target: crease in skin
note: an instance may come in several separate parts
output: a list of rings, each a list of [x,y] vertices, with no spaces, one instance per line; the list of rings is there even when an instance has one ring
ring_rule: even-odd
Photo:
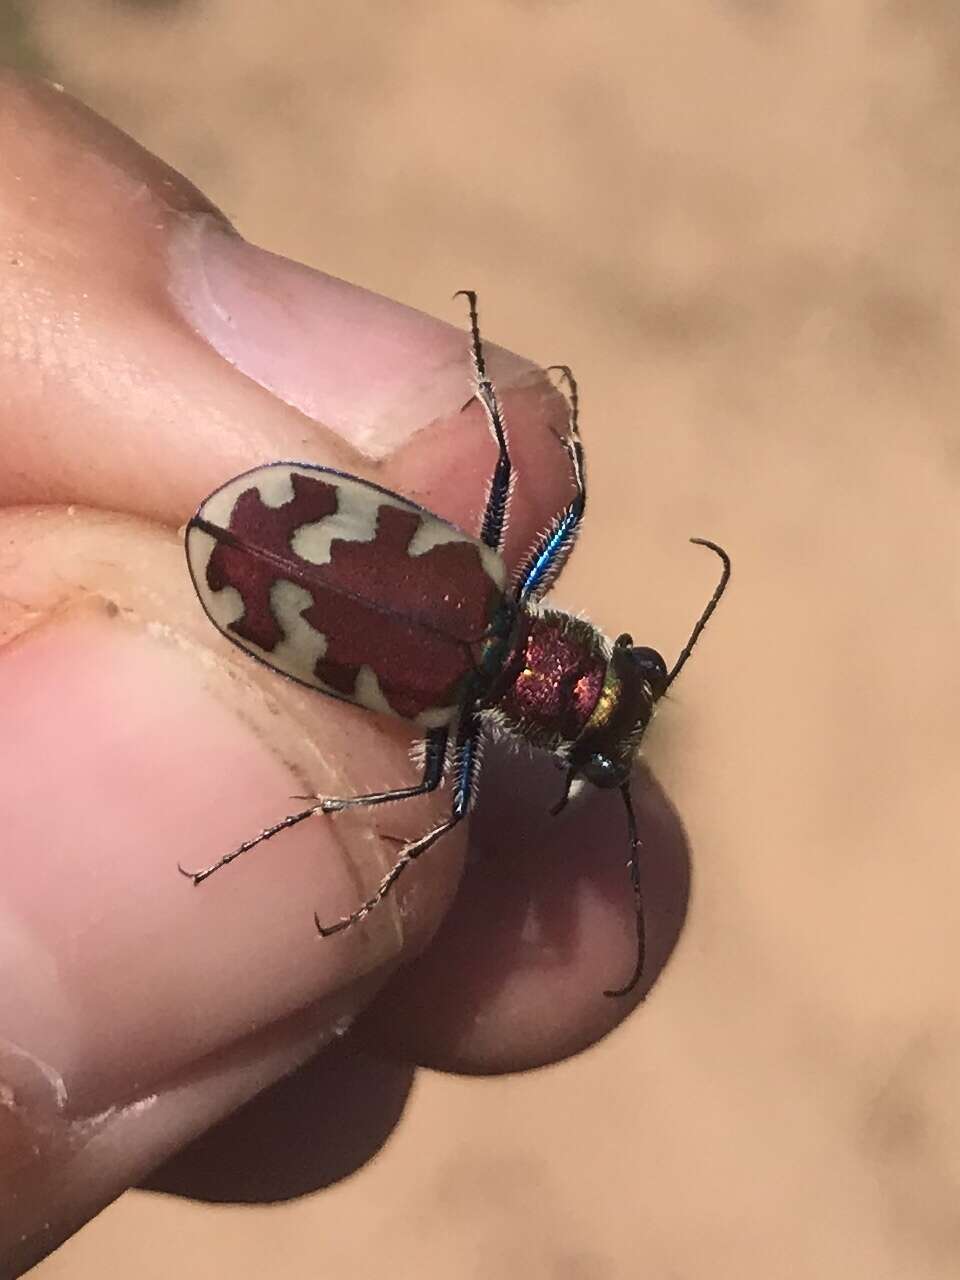
[[[66,1116],[70,1095],[62,1075],[49,1063],[16,1042],[0,1036],[0,1108],[17,1113],[22,1120],[27,1119],[30,1125],[38,1134],[55,1130],[81,1138],[87,1136],[121,1114],[137,1114],[157,1104],[158,1095],[153,1093],[116,1105],[111,1105],[90,1115]]]
[[[0,597],[0,648],[15,640],[33,629],[45,620],[48,615],[46,610],[41,610],[11,599]]]
[[[54,1114],[63,1112],[68,1102],[68,1091],[63,1077],[53,1066],[14,1041],[0,1036],[0,1105],[12,1110],[38,1106],[40,1111],[52,1108]]]
[[[111,619],[124,615],[125,621],[135,617],[132,611],[122,607],[106,594],[71,585],[70,592],[57,601],[53,606],[39,609],[21,605],[19,614],[13,615],[10,609],[10,599],[0,596],[0,652],[9,645],[27,642],[33,632],[63,623],[73,616],[81,618],[99,614]]]
[[[38,627],[57,620],[71,612],[89,607],[95,610],[101,610],[109,616],[115,616],[120,610],[118,603],[105,593],[90,589],[79,583],[63,578],[59,584],[60,591],[43,600],[42,604],[35,604],[9,592],[0,591],[0,648],[19,639]],[[0,563],[0,573],[3,567]]]
[[[122,1116],[140,1114],[156,1105],[159,1096],[154,1093],[87,1115],[66,1115],[69,1097],[63,1077],[52,1065],[14,1041],[0,1038],[0,1146],[4,1154],[4,1168],[0,1196],[10,1195],[29,1196],[44,1184],[50,1170],[59,1167]]]

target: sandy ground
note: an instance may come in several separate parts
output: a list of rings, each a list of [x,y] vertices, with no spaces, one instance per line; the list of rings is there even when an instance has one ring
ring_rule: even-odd
[[[277,1207],[213,1207],[129,1193],[35,1273],[43,1279],[130,1276],[522,1277],[526,1280],[749,1280],[753,1277],[937,1280],[960,1273],[960,1028],[956,977],[960,946],[960,885],[954,811],[957,721],[960,232],[960,11],[941,0],[650,0],[379,4],[240,0],[38,0],[3,19],[9,56],[42,68],[192,177],[255,241],[444,316],[454,287],[481,290],[490,337],[545,362],[565,359],[580,373],[593,488],[589,528],[556,596],[673,653],[714,573],[684,541],[701,533],[730,545],[735,586],[650,743],[650,762],[684,818],[694,867],[688,921],[675,956],[645,1007],[605,1043],[560,1067],[518,1078],[479,1081],[421,1075],[400,1127],[378,1161],[326,1193]]]

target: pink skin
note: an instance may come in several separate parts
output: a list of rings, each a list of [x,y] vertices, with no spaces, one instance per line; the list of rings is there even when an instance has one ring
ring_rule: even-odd
[[[472,841],[481,860],[442,929],[462,868],[465,833],[432,851],[365,928],[323,943],[313,930],[312,910],[346,911],[382,872],[402,836],[419,833],[446,808],[445,793],[379,813],[307,823],[193,890],[175,864],[201,865],[296,806],[293,793],[344,794],[411,778],[406,728],[296,688],[233,650],[206,621],[190,587],[178,528],[216,484],[256,464],[285,457],[329,464],[397,489],[468,528],[476,528],[494,448],[471,394],[465,331],[246,245],[186,181],[62,94],[6,75],[0,83],[0,234],[3,250],[3,432],[0,438],[0,704],[4,708],[0,922],[0,1271],[36,1260],[112,1198],[333,1040],[367,1008],[357,1040],[377,1057],[473,1072],[524,1068],[574,1052],[606,1033],[630,1008],[599,995],[632,966],[632,906],[625,882],[623,814],[605,798],[555,822],[545,816],[561,775],[492,762]],[[570,491],[563,402],[527,361],[492,351],[520,477],[506,554],[513,564]],[[320,1167],[289,1151],[290,1185],[317,1186],[363,1161],[389,1129],[402,1102],[408,1066],[340,1070],[345,1048],[304,1069],[318,1080],[305,1129],[337,1133],[337,1151]],[[244,1146],[297,1084],[284,1083],[154,1177],[170,1190],[228,1195],[239,1178],[250,1195],[284,1194],[268,1177],[245,1173]],[[639,788],[651,857],[652,978],[668,954],[682,915],[684,852],[674,823],[654,788]],[[394,1098],[370,1131],[371,1098]],[[463,307],[436,300],[458,322]]]

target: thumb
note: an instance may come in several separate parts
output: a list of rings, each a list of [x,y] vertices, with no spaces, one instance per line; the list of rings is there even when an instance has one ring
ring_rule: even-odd
[[[0,1259],[4,1273],[36,1259],[173,1151],[340,1034],[400,961],[417,951],[436,928],[460,873],[459,843],[439,848],[364,928],[321,941],[311,917],[345,914],[367,895],[396,851],[364,815],[315,818],[195,890],[175,868],[206,864],[294,808],[288,796],[306,793],[343,795],[410,782],[408,729],[295,687],[233,649],[208,625],[190,588],[179,528],[206,493],[247,467],[284,457],[319,462],[373,478],[474,529],[495,453],[477,406],[460,412],[472,389],[464,332],[244,244],[189,184],[63,95],[7,77],[0,84],[0,231],[5,241],[7,342],[0,363],[0,393],[9,409],[0,446],[0,673],[3,869],[0,891]],[[515,509],[509,558],[518,556],[563,497],[567,465],[550,429],[563,430],[563,409],[528,363],[494,351],[490,360],[512,418],[518,463],[538,478]],[[419,834],[445,803],[436,795],[393,811],[382,829],[389,837]]]

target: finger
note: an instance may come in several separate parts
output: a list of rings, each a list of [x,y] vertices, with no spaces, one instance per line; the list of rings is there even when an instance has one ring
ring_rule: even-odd
[[[634,771],[633,796],[642,844],[641,892],[647,952],[640,984],[624,998],[607,998],[602,992],[625,983],[636,963],[636,906],[627,870],[630,851],[622,805],[618,794],[590,793],[555,817],[549,814],[563,784],[559,773],[542,759],[518,760],[514,753],[494,747],[488,752],[482,793],[471,828],[468,864],[459,892],[430,947],[401,970],[364,1016],[358,1035],[396,1058],[457,1072],[484,1073],[524,1070],[570,1056],[601,1038],[648,993],[673,952],[685,917],[689,891],[689,852],[678,815],[643,767]]]
[[[403,911],[393,902],[366,929],[320,946],[309,920],[317,900],[344,911],[382,870],[387,852],[352,816],[287,834],[280,848],[195,893],[173,870],[185,850],[220,852],[277,816],[275,798],[306,790],[356,791],[372,776],[385,785],[409,779],[405,732],[286,684],[229,648],[207,626],[188,587],[175,527],[207,488],[248,464],[292,453],[376,475],[463,522],[480,506],[494,451],[482,424],[459,412],[470,371],[462,333],[230,241],[209,253],[196,241],[221,235],[202,198],[60,94],[6,82],[0,90],[0,141],[17,160],[0,180],[5,235],[17,248],[11,312],[17,336],[0,371],[15,406],[0,468],[7,503],[59,503],[57,509],[9,508],[0,531],[0,684],[9,732],[3,737],[5,881],[0,898],[6,984],[0,1000],[4,1096],[13,1098],[0,1166],[17,1185],[18,1216],[2,1226],[27,1252],[40,1250],[183,1142],[329,1039],[363,1005],[385,972],[433,931],[457,877],[456,841],[433,859],[429,876],[412,870]],[[525,546],[569,481],[551,421],[563,408],[522,363],[504,358],[508,406],[533,483],[516,507],[515,545]],[[325,362],[308,352],[325,404],[305,407],[258,356],[269,342],[249,338],[255,302],[269,296],[271,280],[285,302],[268,338],[286,352],[297,331],[327,324]],[[226,309],[213,281],[224,258],[233,274],[230,334],[214,332]],[[379,396],[363,400],[363,350],[370,335],[368,380]],[[184,260],[204,276],[192,301]],[[431,804],[425,802],[405,820],[425,826]],[[22,179],[43,199],[20,201]]]
[[[237,236],[190,184],[63,93],[5,74],[0,77],[0,146],[7,161],[2,180],[2,227],[10,265],[2,276],[5,330],[3,454],[11,464],[0,470],[0,505],[41,502],[85,505],[156,519],[176,529],[223,480],[260,463],[281,459],[314,460],[388,484],[469,529],[477,527],[496,453],[478,403],[461,412],[473,389],[468,340],[464,330],[254,247]],[[507,558],[514,563],[569,491],[569,467],[552,433],[565,429],[565,405],[536,366],[491,345],[487,357],[508,411],[524,485],[517,496]]]
[[[442,862],[403,920],[386,910],[378,927],[323,945],[312,926],[312,908],[347,911],[382,861],[376,840],[347,823],[318,821],[313,831],[293,832],[276,856],[196,891],[175,870],[184,850],[215,850],[264,822],[273,804],[315,777],[336,782],[343,755],[315,742],[293,704],[265,692],[206,648],[206,628],[183,584],[180,542],[164,530],[113,516],[23,509],[0,516],[0,633],[0,694],[7,730],[0,740],[0,824],[4,832],[4,873],[0,901],[0,1077],[9,1107],[0,1130],[0,1198],[17,1209],[0,1219],[0,1256],[24,1235],[43,1248],[55,1232],[95,1209],[204,1127],[342,1031],[401,952],[435,919],[456,872],[456,859]],[[304,1025],[291,1043],[286,1025],[306,1010]],[[168,1122],[155,1128],[150,1118],[161,1105]]]

